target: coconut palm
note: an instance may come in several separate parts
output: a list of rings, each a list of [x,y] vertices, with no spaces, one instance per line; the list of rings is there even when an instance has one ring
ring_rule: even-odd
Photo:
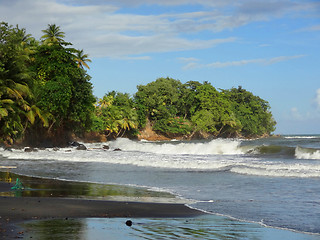
[[[27,93],[23,91],[28,88],[11,80],[4,81],[2,79],[0,82],[0,140],[12,144],[14,138],[22,132],[21,115],[27,109],[27,105],[23,98]]]
[[[57,26],[54,24],[48,24],[48,28],[42,31],[44,34],[41,38],[45,44],[51,45],[54,44],[63,44],[66,42],[62,39],[65,37],[65,33],[61,31],[59,26]]]
[[[98,101],[97,105],[100,109],[102,108],[106,108],[112,105],[113,104],[114,98],[112,95],[104,95],[102,99],[101,97]]]
[[[1,119],[7,116],[8,116],[10,108],[11,109],[13,108],[10,106],[14,104],[14,101],[11,99],[1,99],[1,95],[0,97],[0,122],[1,120]]]
[[[48,127],[49,125],[48,118],[49,114],[48,113],[44,113],[35,105],[31,105],[33,106],[28,106],[28,110],[25,114],[25,117],[26,115],[28,121],[33,125],[37,116],[42,122],[44,127]],[[27,127],[27,122],[26,125]]]
[[[91,59],[88,58],[88,54],[84,54],[84,51],[82,50],[78,50],[76,53],[75,57],[75,61],[77,62],[78,67],[84,69],[84,67],[88,68],[89,70],[90,68],[86,62],[91,62]]]
[[[4,23],[0,23],[0,41],[4,42],[0,46],[0,72],[0,141],[6,142],[12,144],[14,140],[23,134],[23,124],[27,125],[34,122],[32,114],[41,119],[44,125],[47,125],[45,118],[37,108],[31,104],[33,100],[33,94],[29,87],[32,86],[32,75],[28,67],[30,60],[29,56],[34,50],[36,43],[34,39],[30,35],[26,33],[24,29],[15,28]]]

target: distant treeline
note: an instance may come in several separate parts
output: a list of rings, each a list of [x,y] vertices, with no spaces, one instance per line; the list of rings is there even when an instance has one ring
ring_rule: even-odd
[[[85,69],[90,67],[86,64],[91,61],[83,51],[72,48],[72,44],[64,41],[64,34],[56,24],[49,24],[47,29],[43,30],[43,35],[39,41],[35,39],[23,29],[1,22],[0,27],[0,142],[10,145],[20,140],[35,145],[47,145],[46,141],[53,145],[62,145],[69,140],[71,135],[81,136],[86,132],[93,132],[112,137],[127,136],[135,137],[148,124],[157,132],[170,137],[178,136],[223,137],[246,136],[259,136],[271,133],[275,129],[275,125],[268,102],[254,95],[241,87],[218,91],[208,82],[200,83],[196,81],[191,81],[184,84],[177,80],[170,78],[160,78],[146,85],[137,86],[138,91],[132,96],[128,94],[113,91],[109,92],[101,99],[94,98],[92,91],[91,78]]]
[[[160,78],[148,84],[136,86],[138,90],[132,98],[127,94],[117,92],[113,91],[108,93],[102,98],[98,100],[95,111],[96,113],[93,127],[94,131],[104,132],[106,134],[112,134],[118,136],[129,132],[133,135],[137,134],[139,129],[145,128],[147,122],[151,123],[153,130],[169,137],[180,136],[184,135],[190,138],[196,134],[197,137],[237,137],[241,136],[248,137],[267,135],[275,130],[275,122],[272,116],[268,102],[256,96],[241,87],[224,90],[219,91],[208,82],[200,83],[196,81],[190,81],[184,84],[177,80],[170,78]]]

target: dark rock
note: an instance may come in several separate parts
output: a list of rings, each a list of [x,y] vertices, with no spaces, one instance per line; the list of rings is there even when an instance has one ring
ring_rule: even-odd
[[[12,152],[13,151],[11,147],[5,147],[4,149],[5,151],[9,151]]]
[[[109,148],[109,146],[105,145],[103,145],[103,149],[108,150]]]
[[[127,226],[131,227],[133,223],[132,222],[131,220],[127,220],[126,223]]]
[[[29,147],[27,147],[23,150],[26,152],[38,152],[38,149]]]
[[[71,145],[69,146],[78,147],[81,145],[84,145],[77,142],[70,142],[69,144]]]
[[[117,149],[114,149],[114,151],[123,151],[119,148],[115,148]]]
[[[80,150],[87,150],[87,147],[85,145],[81,144],[75,149]]]
[[[58,151],[60,149],[58,147],[54,147],[53,150],[54,151]]]
[[[24,152],[32,152],[32,148],[28,148],[30,147],[26,148],[25,147]]]

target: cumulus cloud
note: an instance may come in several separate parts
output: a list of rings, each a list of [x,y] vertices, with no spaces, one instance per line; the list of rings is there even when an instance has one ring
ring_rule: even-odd
[[[246,65],[251,64],[256,64],[269,65],[274,64],[279,62],[288,61],[290,60],[304,57],[306,55],[295,55],[293,56],[280,56],[272,58],[266,59],[261,58],[257,59],[247,59],[234,61],[222,62],[216,62],[204,64],[199,63],[199,60],[195,61],[192,61],[192,57],[191,60],[182,68],[184,69],[199,68],[218,68],[233,67]]]
[[[131,55],[139,55],[133,57],[147,59],[147,54],[157,52],[179,51],[210,48],[222,43],[232,42],[237,39],[231,36],[223,39],[197,39],[196,34],[202,31],[218,32],[239,27],[252,22],[269,20],[275,16],[279,17],[288,12],[297,10],[299,5],[303,5],[306,11],[306,5],[312,4],[300,4],[287,0],[277,1],[243,0],[239,1],[225,0],[200,0],[196,2],[192,0],[139,0],[133,1],[127,0],[27,0],[0,0],[1,7],[0,12],[1,20],[27,29],[27,32],[39,39],[42,34],[41,30],[46,28],[47,24],[56,23],[66,34],[66,41],[72,42],[77,48],[84,49],[93,57],[127,57]],[[194,10],[190,8],[181,12],[164,12],[145,14],[131,13],[129,7],[157,5],[163,7],[174,6],[202,6]],[[213,66],[225,66],[221,64],[213,64]],[[236,65],[246,63],[231,63]]]
[[[38,39],[42,34],[41,30],[46,28],[48,23],[54,23],[60,26],[63,31],[66,32],[66,40],[74,43],[75,47],[82,48],[93,57],[128,57],[128,55],[144,55],[149,53],[188,50],[210,48],[222,43],[235,41],[235,38],[230,37],[223,39],[190,39],[180,36],[182,33],[202,30],[197,28],[198,23],[196,19],[206,17],[208,13],[194,12],[182,14],[170,14],[146,15],[118,13],[119,8],[105,2],[101,5],[80,5],[68,4],[64,1],[44,0],[14,0],[1,6],[0,13],[3,19],[11,24],[19,23],[19,27],[24,27]],[[186,21],[190,21],[190,28],[184,29]]]

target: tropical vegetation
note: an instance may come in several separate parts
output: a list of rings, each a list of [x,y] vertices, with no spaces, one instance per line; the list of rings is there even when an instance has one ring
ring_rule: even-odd
[[[269,103],[241,87],[226,90],[217,89],[208,82],[191,81],[183,83],[179,80],[168,78],[159,78],[145,85],[138,85],[136,93],[132,96],[127,93],[109,91],[101,99],[93,97],[91,79],[86,69],[90,69],[88,63],[92,61],[84,51],[73,48],[71,43],[64,41],[65,34],[56,24],[49,24],[47,29],[43,30],[43,36],[38,40],[27,34],[25,29],[2,22],[0,26],[0,141],[9,145],[22,140],[27,143],[60,145],[67,142],[74,135],[81,136],[87,132],[97,133],[109,137],[135,137],[147,126],[151,126],[153,131],[168,137],[233,137],[242,136],[249,137],[269,134],[275,130],[275,122],[271,113]]]
[[[201,83],[197,81],[190,81],[183,84],[178,80],[167,77],[168,78],[159,78],[145,85],[138,85],[136,93],[131,97],[127,94],[111,91],[97,101],[95,115],[94,126],[92,130],[106,135],[115,137],[127,135],[132,136],[139,134],[139,130],[142,130],[149,124],[156,133],[169,137],[199,138],[218,137],[256,137],[271,134],[275,129],[275,121],[270,111],[270,106],[268,102],[246,90],[240,86],[229,90],[218,90],[208,82]]]
[[[89,76],[82,66],[86,66],[87,56],[82,51],[69,47],[73,44],[64,41],[64,34],[56,24],[49,24],[47,30],[42,30],[44,34],[38,42],[23,29],[1,22],[0,27],[0,141],[5,143],[10,144],[23,137],[27,140],[40,142],[46,139],[55,140],[59,139],[63,141],[70,137],[72,133],[82,132],[89,129],[91,125],[95,99],[92,93],[92,87]]]
[[[259,136],[269,134],[275,130],[275,122],[270,111],[270,106],[268,102],[256,96],[241,87],[224,90],[219,91],[208,82],[201,83],[196,81],[191,81],[183,84],[178,80],[170,78],[160,78],[150,84],[137,86],[138,90],[134,97],[134,106],[137,110],[139,117],[139,125],[142,129],[148,121],[151,122],[154,130],[169,136],[183,135],[203,137],[232,137],[243,136],[248,137]]]

